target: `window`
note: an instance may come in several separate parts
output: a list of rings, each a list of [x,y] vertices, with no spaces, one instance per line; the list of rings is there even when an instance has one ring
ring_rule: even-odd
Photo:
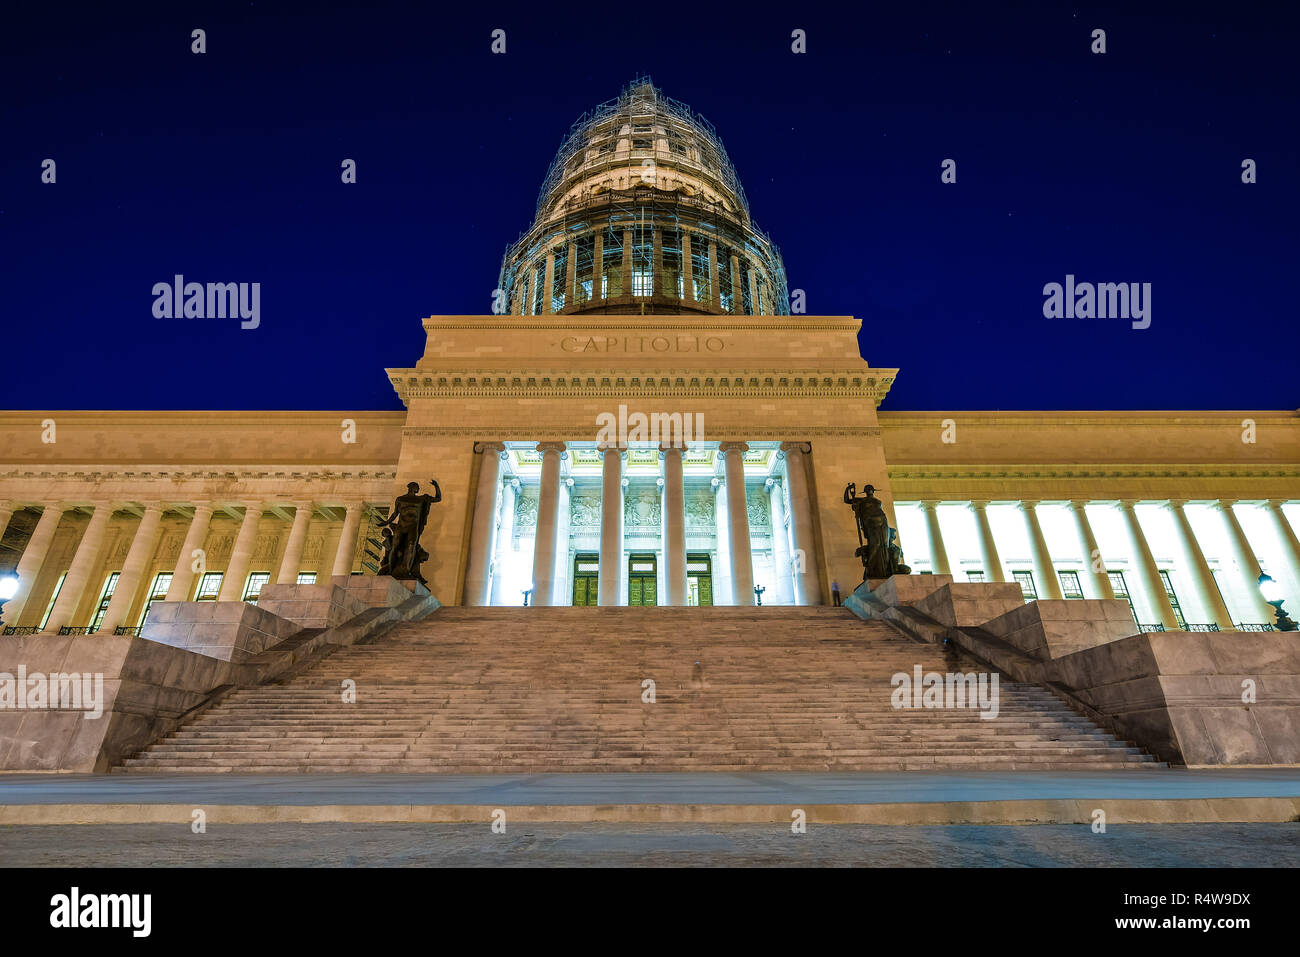
[[[1014,581],[1020,584],[1024,598],[1026,602],[1037,600],[1037,594],[1032,572],[1030,571],[1012,571]]]
[[[1060,571],[1058,574],[1064,598],[1069,599],[1082,599],[1084,595],[1081,587],[1081,583],[1077,572],[1071,571]]]
[[[1175,618],[1180,630],[1187,631],[1187,623],[1181,610],[1180,604],[1176,595],[1169,570],[1160,570],[1159,574]]]
[[[93,632],[97,630],[105,615],[112,597],[115,591],[121,572],[113,572],[108,576],[95,614],[91,622],[90,631]]]
[[[639,137],[632,140],[632,148],[635,150],[653,150],[653,138]]]
[[[269,583],[270,576],[270,572],[254,572],[249,575],[243,597],[244,601],[256,604],[262,587]]]
[[[206,573],[202,576],[195,601],[215,600],[220,592],[220,588],[224,573],[215,572],[213,573]]]
[[[54,589],[40,623],[40,631],[44,630],[51,614],[67,575],[66,571],[59,578]]]
[[[968,570],[966,573],[967,582],[985,582],[985,573],[981,570]]]
[[[553,251],[553,271],[551,296],[552,312],[558,313],[566,306],[566,281],[568,265],[568,245],[562,245]]]
[[[168,572],[157,574],[140,618],[139,625],[143,626],[146,622],[152,604],[156,601],[164,600],[173,578],[173,573]]]
[[[1124,598],[1128,603],[1135,622],[1138,621],[1137,614],[1127,587],[1123,572],[1117,571],[1108,571],[1108,576],[1111,586],[1116,598]]]
[[[316,572],[299,571],[297,578],[297,584],[306,584],[308,585],[315,584],[317,576]]]

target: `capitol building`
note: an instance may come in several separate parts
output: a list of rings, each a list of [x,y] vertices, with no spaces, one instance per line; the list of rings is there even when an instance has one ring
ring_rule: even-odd
[[[859,318],[798,314],[778,246],[757,226],[733,163],[711,123],[640,79],[576,121],[544,177],[532,224],[503,256],[491,315],[427,317],[422,355],[394,357],[387,374],[404,412],[45,411],[0,413],[0,573],[16,575],[15,593],[2,608],[5,634],[139,635],[156,602],[257,602],[263,586],[328,582],[378,572],[382,537],[377,527],[408,482],[441,484],[423,539],[428,590],[444,605],[826,605],[862,581],[856,523],[843,498],[846,484],[874,485],[914,575],[950,576],[954,582],[1017,583],[1026,599],[1121,599],[1131,607],[1133,632],[1271,630],[1276,620],[1257,583],[1271,577],[1293,613],[1300,603],[1300,418],[1294,410],[918,412],[890,407],[889,392],[898,374],[924,377],[925,368],[894,369],[890,356],[859,355]],[[1015,373],[998,367],[991,356],[970,366],[973,404],[983,377]]]

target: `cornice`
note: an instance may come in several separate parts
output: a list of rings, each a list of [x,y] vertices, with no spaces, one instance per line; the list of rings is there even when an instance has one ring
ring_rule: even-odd
[[[1197,464],[1131,465],[1001,465],[973,466],[886,466],[891,481],[1033,479],[1205,478],[1300,478],[1300,465],[1247,465]]]
[[[502,329],[518,331],[592,329],[663,329],[732,331],[751,329],[799,331],[856,331],[861,328],[862,320],[849,316],[824,316],[814,317],[792,316],[737,316],[708,314],[674,315],[609,315],[589,313],[579,313],[570,315],[557,314],[533,315],[431,316],[421,320],[425,330],[476,330]]]
[[[1300,413],[1285,410],[1163,411],[1154,410],[1082,411],[1055,410],[1040,411],[913,411],[881,410],[879,416],[881,427],[887,430],[913,429],[933,426],[945,419],[952,419],[963,426],[1034,427],[1086,426],[1113,428],[1117,425],[1166,427],[1172,425],[1188,426],[1239,427],[1243,418],[1260,419],[1300,424]]]
[[[585,440],[575,437],[575,427],[552,427],[530,426],[523,428],[519,434],[514,434],[509,428],[492,430],[483,426],[467,427],[443,427],[409,426],[403,429],[403,437],[421,438],[434,437],[468,438],[483,441],[558,441],[571,442]],[[703,438],[702,442],[725,441],[737,441],[735,435],[743,435],[743,440],[757,440],[784,441],[790,439],[791,429],[787,427],[765,427],[761,425],[753,425],[738,429],[728,428],[717,435]],[[801,427],[796,430],[801,437],[812,437],[854,439],[866,437],[879,437],[880,430],[869,427]]]
[[[38,466],[0,464],[0,480],[117,480],[121,479],[212,480],[233,480],[237,481],[294,479],[331,481],[338,480],[387,480],[396,478],[396,468],[379,468],[359,469],[353,466],[302,467],[298,466],[228,466],[110,465],[70,465],[42,467]]]

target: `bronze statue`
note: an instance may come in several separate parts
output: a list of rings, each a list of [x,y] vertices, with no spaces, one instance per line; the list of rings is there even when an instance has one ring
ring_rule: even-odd
[[[862,562],[864,570],[863,580],[884,578],[894,574],[908,574],[911,570],[902,562],[902,550],[896,543],[896,530],[891,528],[881,502],[874,495],[874,486],[868,485],[864,488],[864,496],[858,497],[855,483],[848,483],[844,493],[844,502],[852,507],[856,521],[860,544],[855,554]]]
[[[379,571],[379,575],[390,575],[397,580],[415,580],[428,585],[420,573],[420,566],[429,556],[419,543],[426,526],[431,506],[441,501],[441,492],[437,480],[430,480],[434,495],[420,494],[418,482],[408,482],[407,493],[396,498],[391,516],[376,526],[382,530],[385,546],[385,553]]]

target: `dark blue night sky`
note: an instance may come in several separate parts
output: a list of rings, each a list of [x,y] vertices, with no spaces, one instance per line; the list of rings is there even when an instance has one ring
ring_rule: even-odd
[[[809,5],[657,4],[370,4],[302,8],[260,3],[65,6],[38,3],[3,13],[0,178],[1,299],[7,344],[0,408],[400,409],[382,369],[412,365],[423,350],[422,316],[488,313],[503,251],[530,224],[542,175],[572,121],[641,73],[712,120],[738,169],[757,223],[781,246],[791,287],[806,290],[809,313],[862,317],[864,357],[902,371],[885,409],[1295,409],[1300,403],[1296,372],[1300,196],[1297,23],[1293,4],[1166,5],[1144,14],[1136,4],[874,5],[818,11]],[[242,332],[236,320],[154,319],[151,287],[179,272],[191,280],[261,282],[261,328]],[[1044,319],[1042,287],[1070,273],[1082,281],[1152,283],[1152,327],[1139,332],[1122,320]],[[339,182],[344,157],[358,161],[358,185]],[[807,30],[809,53],[790,53],[790,31]],[[958,184],[940,184],[940,162],[957,160]],[[192,28],[207,30],[207,54],[190,54]],[[507,55],[490,54],[490,32],[507,30]],[[1108,53],[1090,54],[1091,30],[1106,29]],[[57,160],[57,184],[40,183],[42,159]],[[1241,184],[1241,161],[1258,162],[1258,184]]]

